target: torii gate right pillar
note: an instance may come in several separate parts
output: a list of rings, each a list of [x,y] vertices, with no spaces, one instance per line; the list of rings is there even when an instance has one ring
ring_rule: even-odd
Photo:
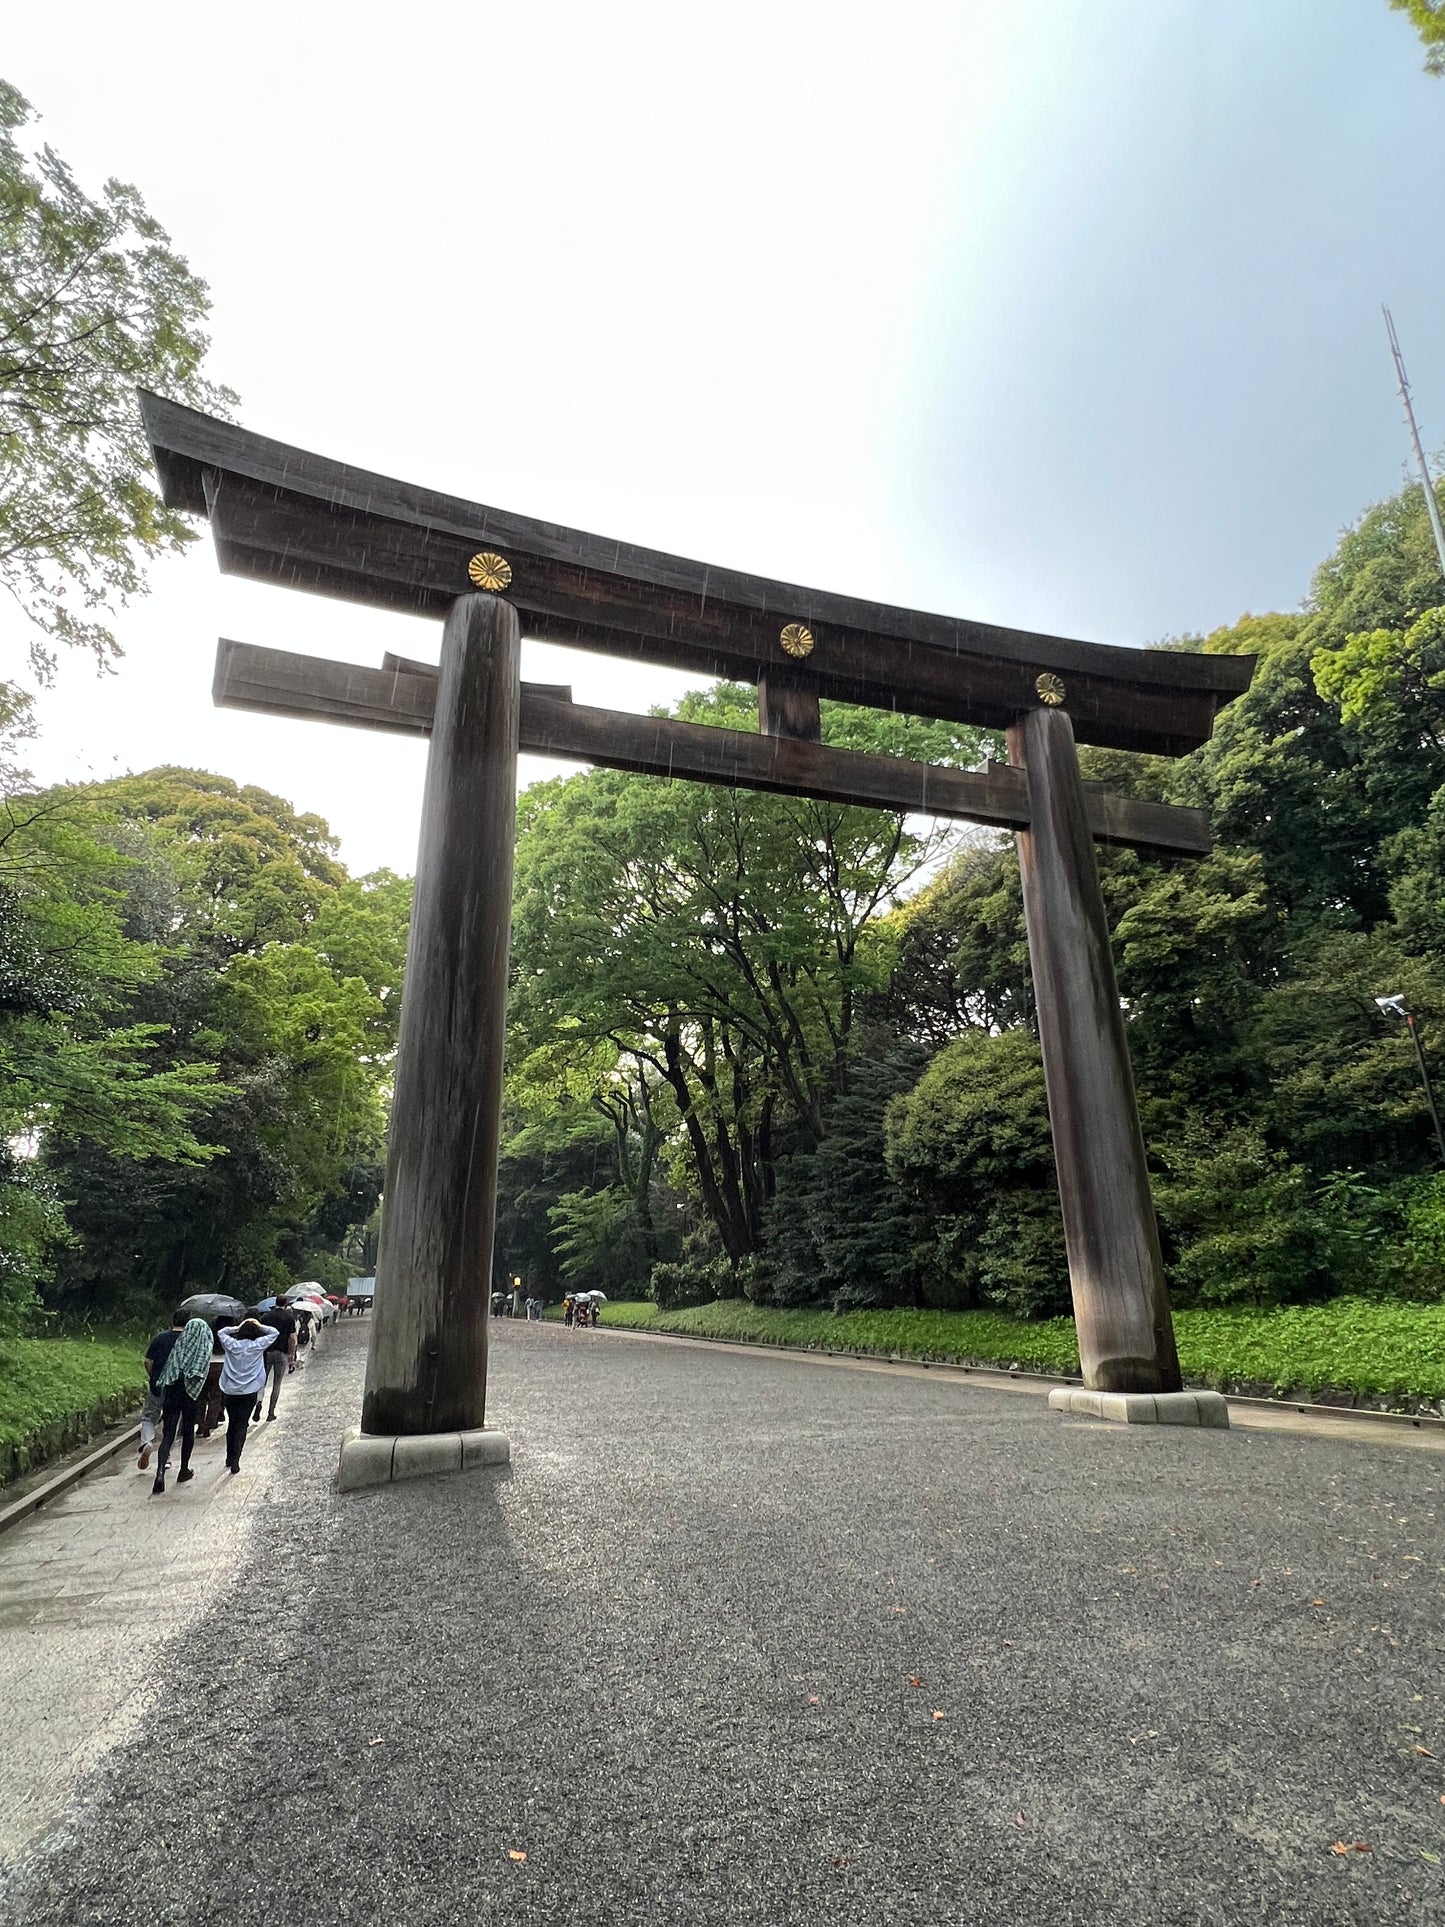
[[[1026,770],[1032,826],[1017,837],[1029,947],[1081,1364],[1086,1387],[1106,1393],[1178,1393],[1182,1383],[1164,1280],[1158,1232],[1094,846],[1071,722],[1061,708],[1042,708],[1027,714],[1008,733],[1010,762]]]

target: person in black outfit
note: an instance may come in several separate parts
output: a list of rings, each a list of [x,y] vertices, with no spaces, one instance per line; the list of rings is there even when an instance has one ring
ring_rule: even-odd
[[[264,1356],[270,1383],[269,1411],[265,1414],[268,1422],[276,1418],[281,1379],[293,1368],[297,1347],[297,1315],[284,1304],[278,1302],[264,1314],[266,1323],[277,1331],[276,1339]],[[262,1415],[262,1395],[258,1395],[254,1411],[254,1422],[260,1422]]]
[[[184,1314],[176,1312],[170,1328],[155,1335],[144,1357],[144,1365],[148,1387],[141,1414],[138,1469],[148,1469],[157,1433],[163,1419],[163,1397],[156,1387],[156,1381],[186,1321]]]
[[[170,1454],[179,1428],[181,1441],[181,1465],[176,1483],[186,1483],[194,1477],[189,1461],[192,1453],[196,1404],[208,1370],[213,1339],[210,1327],[202,1318],[192,1317],[184,1323],[156,1376],[156,1390],[162,1395],[163,1421],[159,1456],[152,1491],[156,1495],[165,1493],[165,1475]]]

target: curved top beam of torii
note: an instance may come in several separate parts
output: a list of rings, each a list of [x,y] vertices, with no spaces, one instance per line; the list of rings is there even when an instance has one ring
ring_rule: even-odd
[[[500,555],[509,571],[505,591],[532,637],[710,675],[787,686],[834,699],[998,728],[1039,706],[1041,675],[1050,699],[1063,701],[1079,741],[1177,757],[1209,738],[1216,712],[1249,685],[1254,659],[1148,650],[1053,637],[884,605],[725,570],[450,497],[301,451],[155,396],[142,395],[143,412],[167,506],[209,516],[222,570],[377,606],[442,617],[472,586],[468,568],[480,550]]]

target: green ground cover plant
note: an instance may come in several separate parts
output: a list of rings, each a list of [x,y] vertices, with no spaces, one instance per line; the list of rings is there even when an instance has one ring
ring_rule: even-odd
[[[1341,1298],[1319,1305],[1263,1310],[1180,1310],[1174,1315],[1180,1355],[1186,1377],[1225,1389],[1336,1391],[1364,1397],[1445,1399],[1445,1307]],[[777,1345],[865,1351],[1072,1375],[1080,1369],[1071,1318],[1027,1322],[991,1312],[875,1311],[835,1315],[825,1310],[779,1310],[738,1299],[668,1313],[649,1303],[608,1304],[601,1313],[603,1325]]]
[[[146,1340],[131,1333],[114,1333],[91,1337],[0,1339],[0,1482],[84,1437],[88,1428],[80,1422],[110,1406],[119,1412],[142,1399],[146,1385],[141,1360]]]

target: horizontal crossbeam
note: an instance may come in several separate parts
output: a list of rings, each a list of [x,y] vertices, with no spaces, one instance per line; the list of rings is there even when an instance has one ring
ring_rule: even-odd
[[[489,554],[504,566],[494,581],[522,616],[523,635],[701,674],[753,681],[783,669],[827,698],[1003,729],[1039,705],[1039,676],[1049,676],[1080,741],[1168,755],[1181,755],[1209,738],[1217,710],[1249,685],[1253,658],[1140,649],[1044,635],[826,593],[687,560],[465,501],[355,469],[148,395],[141,401],[167,505],[210,517],[220,567],[228,572],[381,607],[444,618],[455,600],[472,589],[471,562]]]
[[[520,750],[639,773],[971,821],[1014,830],[1027,828],[1031,819],[1023,771],[995,764],[978,773],[828,747],[823,744],[577,705],[554,687],[522,683]],[[225,640],[219,643],[213,694],[219,705],[401,733],[426,734],[432,726],[437,676],[427,666],[393,657],[378,670]],[[1212,844],[1205,812],[1120,796],[1090,785],[1087,791],[1090,826],[1096,838],[1158,854],[1199,856]]]

